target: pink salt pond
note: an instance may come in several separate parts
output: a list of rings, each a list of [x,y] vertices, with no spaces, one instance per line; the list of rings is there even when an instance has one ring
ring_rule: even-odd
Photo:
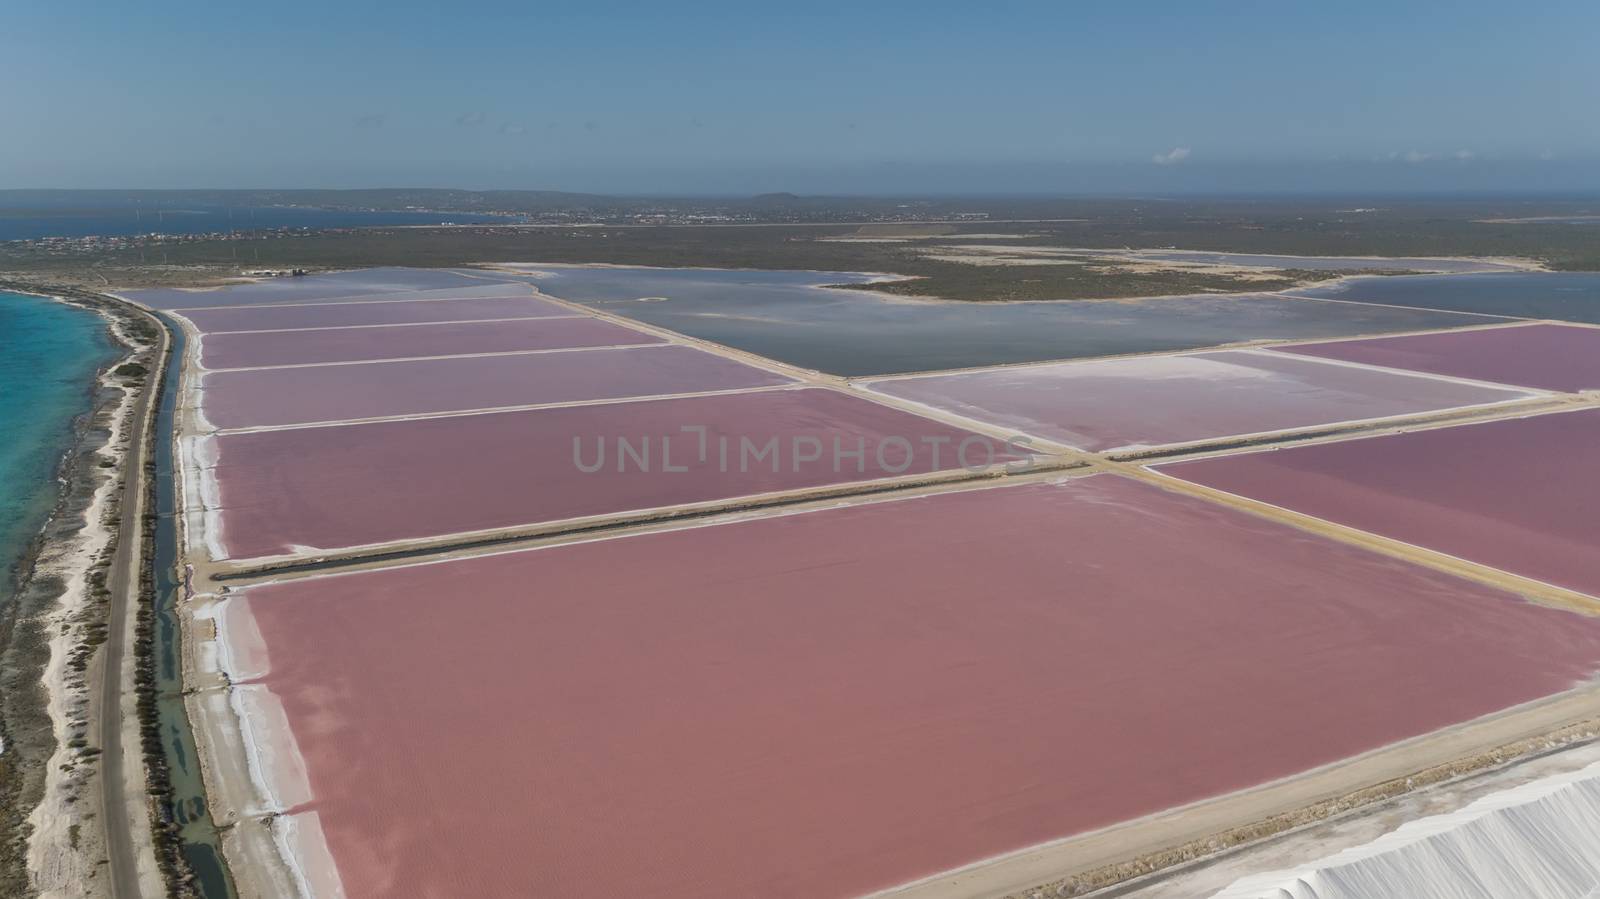
[[[315,815],[347,896],[397,899],[443,896],[841,897],[862,895],[1006,853],[1272,781],[1568,689],[1600,666],[1600,623],[1141,483],[1103,475],[1069,482],[952,493],[475,558],[249,587],[226,602],[223,633],[238,684],[259,693],[256,737],[272,759],[303,758],[311,796],[290,817]]]
[[[1295,358],[1275,353],[1234,350],[1023,366],[873,381],[868,384],[875,391],[1090,451],[1183,443],[1526,399],[1527,392]]]

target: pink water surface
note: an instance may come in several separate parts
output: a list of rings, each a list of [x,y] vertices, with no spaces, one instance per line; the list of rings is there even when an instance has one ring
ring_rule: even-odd
[[[439,269],[414,269],[388,267],[315,274],[296,277],[276,277],[211,289],[161,288],[125,291],[126,296],[157,309],[177,310],[227,305],[269,304],[293,302],[328,302],[360,299],[381,294],[394,298],[441,295],[485,295],[492,291],[504,291],[507,282],[493,280],[501,276],[486,272],[464,273]]]
[[[568,316],[578,314],[563,306],[527,296],[508,296],[509,291],[503,289],[495,297],[404,301],[376,301],[369,299],[360,302],[227,308],[194,310],[181,313],[204,332],[263,330],[404,324],[532,317]]]
[[[687,346],[658,346],[581,352],[427,359],[360,365],[279,368],[213,372],[204,377],[203,407],[208,420],[217,427],[231,428],[345,420],[422,413],[774,386],[792,382],[788,378]]]
[[[1520,398],[1521,392],[1305,360],[1261,352],[1221,351],[1217,352],[1028,366],[883,381],[870,385],[876,390],[1091,451],[1141,445],[1161,445],[1415,413]]]
[[[1542,324],[1535,325],[1322,343],[1277,348],[1285,352],[1559,391],[1600,390],[1600,328]]]
[[[1528,604],[1515,597],[1128,480],[1102,476],[1071,482],[951,494],[474,559],[249,588],[241,597],[259,627],[270,669],[261,681],[281,702],[308,767],[316,811],[350,897],[484,896],[814,899],[858,895],[1008,852],[1294,774],[1568,688],[1600,666],[1600,622]]]
[[[475,322],[394,328],[335,328],[326,330],[212,334],[202,339],[200,361],[210,369],[373,360],[535,350],[663,343],[662,338],[596,318],[550,318],[499,322]]]
[[[769,492],[957,469],[961,442],[973,438],[966,461],[975,467],[1002,458],[996,443],[965,431],[827,389],[806,389],[556,408],[444,418],[228,434],[216,438],[220,457],[213,472],[220,487],[223,537],[230,557],[244,558],[287,553],[297,546],[336,548],[665,507]],[[619,440],[626,440],[634,455],[625,455]],[[579,465],[600,467],[587,474]],[[776,452],[761,455],[771,442]]]
[[[1162,472],[1600,597],[1600,475],[1600,410],[1587,410],[1169,464]]]

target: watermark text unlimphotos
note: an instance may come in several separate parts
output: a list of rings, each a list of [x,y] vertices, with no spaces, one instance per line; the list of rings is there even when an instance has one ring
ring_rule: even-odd
[[[825,471],[829,473],[888,476],[962,468],[975,474],[1002,467],[1011,472],[1027,471],[1036,461],[1030,439],[1020,435],[1002,439],[973,434],[958,436],[943,434],[922,435],[850,436],[714,434],[706,425],[683,425],[676,434],[572,437],[572,461],[581,473],[619,472],[676,473],[707,471],[725,473]]]

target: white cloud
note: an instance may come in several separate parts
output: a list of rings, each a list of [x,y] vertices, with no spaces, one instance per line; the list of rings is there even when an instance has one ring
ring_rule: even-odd
[[[1467,149],[1458,149],[1453,155],[1456,160],[1463,161],[1468,161],[1473,159],[1477,156],[1475,152]]]
[[[1188,158],[1191,154],[1191,149],[1187,147],[1176,147],[1165,153],[1158,153],[1153,156],[1153,162],[1158,165],[1174,165],[1182,162]]]

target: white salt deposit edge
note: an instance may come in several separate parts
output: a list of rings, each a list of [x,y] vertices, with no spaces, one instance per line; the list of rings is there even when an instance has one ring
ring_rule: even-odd
[[[193,427],[198,431],[207,433],[217,430],[205,415],[206,381],[211,373],[200,369],[188,391],[188,406],[192,409]]]
[[[280,701],[265,684],[243,682],[265,678],[271,671],[270,656],[245,596],[248,586],[197,611],[195,618],[212,621],[215,631],[208,657],[216,670],[231,680],[224,703],[237,725],[236,742],[226,733],[213,736],[244,756],[255,795],[254,803],[244,810],[252,816],[265,816],[278,855],[299,899],[344,899],[346,893],[316,810],[304,807],[314,800],[307,770]],[[211,715],[216,720],[222,709],[212,708]]]
[[[270,656],[243,595],[234,595],[218,602],[196,618],[209,618],[215,626],[214,658],[221,672],[228,677],[227,703],[238,729],[239,749],[243,752],[258,804],[247,810],[254,814],[282,814],[310,802],[314,798],[304,760],[299,751],[285,709],[270,687],[257,681],[270,672]]]
[[[186,548],[193,552],[203,545],[212,560],[224,560],[228,558],[223,533],[220,490],[214,471],[220,454],[216,438],[205,435],[191,435],[180,439],[184,531]]]
[[[316,812],[307,811],[273,818],[270,825],[276,847],[295,884],[298,894],[305,899],[343,899],[346,895],[336,865],[330,852]]]
[[[264,639],[261,635],[245,598],[249,591],[248,587],[235,591],[232,595],[216,600],[207,607],[195,613],[195,619],[212,621],[216,636],[209,644],[214,662],[214,670],[224,674],[234,683],[258,680],[270,672],[270,661]]]
[[[1595,899],[1600,896],[1600,763],[1579,771],[1547,778],[1487,796],[1458,811],[1410,822],[1378,839],[1299,868],[1245,877],[1215,895],[1211,899],[1530,899]]]
[[[262,805],[249,811],[253,813],[281,813],[310,802],[313,798],[304,761],[296,745],[282,705],[267,687],[259,685],[246,685],[229,688],[230,704],[238,722],[249,773]]]

